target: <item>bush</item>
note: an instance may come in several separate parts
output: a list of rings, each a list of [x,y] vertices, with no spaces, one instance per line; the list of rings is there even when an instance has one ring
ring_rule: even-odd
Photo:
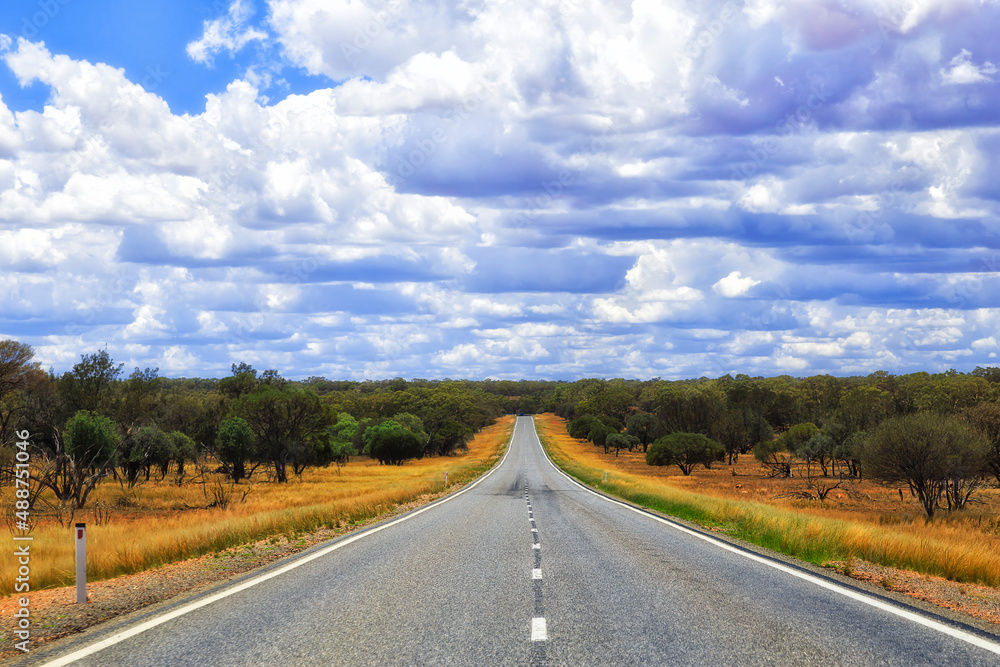
[[[253,459],[257,456],[256,443],[256,437],[250,424],[241,417],[233,417],[222,422],[219,428],[216,443],[217,450],[216,454],[221,462],[225,465],[234,483],[239,483],[241,479],[246,477],[245,466],[247,461]]]
[[[709,466],[712,462],[720,459],[725,455],[725,451],[721,444],[701,434],[676,432],[657,440],[650,446],[646,454],[646,462],[650,465],[660,466],[673,464],[678,466],[685,476],[690,475],[694,467],[699,464]]]
[[[961,509],[981,483],[988,470],[990,443],[982,433],[956,418],[929,413],[917,413],[885,420],[860,446],[858,453],[864,470],[872,478],[890,483],[906,482],[919,498],[928,517],[932,517],[942,498],[946,499],[948,509]]]
[[[769,470],[772,477],[791,477],[791,464],[786,447],[786,441],[780,438],[775,439],[763,441],[756,444],[753,449],[754,456],[762,465],[765,469]]]
[[[66,452],[78,467],[96,467],[110,463],[115,454],[118,437],[117,430],[112,420],[96,413],[87,411],[78,411],[68,420],[65,429]]]
[[[367,433],[374,431],[371,438],[369,448],[372,457],[376,458],[382,464],[401,465],[407,460],[422,457],[424,450],[423,442],[418,436],[394,422],[389,421],[377,427],[369,428]]]
[[[183,479],[184,473],[185,463],[196,461],[198,453],[197,447],[193,439],[179,431],[175,431],[168,434],[173,444],[174,456],[174,460],[177,466],[177,474],[179,480]]]
[[[595,444],[604,447],[604,452],[608,453],[610,447],[607,441],[608,437],[616,433],[612,428],[597,420],[588,433],[587,438]]]
[[[612,433],[607,435],[604,443],[606,452],[611,449],[615,449],[615,456],[618,456],[621,449],[627,449],[630,451],[639,444],[639,439],[634,436]]]
[[[571,437],[578,439],[586,439],[590,431],[594,424],[599,421],[594,415],[585,415],[575,419],[567,425],[567,429]]]

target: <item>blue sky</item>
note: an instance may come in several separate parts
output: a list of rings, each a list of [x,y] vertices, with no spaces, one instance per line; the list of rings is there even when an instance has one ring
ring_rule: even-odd
[[[1000,3],[965,0],[877,0],[678,2],[586,0],[428,1],[229,0],[191,1],[11,0],[0,13],[0,335],[32,344],[41,363],[60,371],[103,346],[128,366],[159,367],[164,375],[218,376],[237,360],[297,377],[662,377],[932,371],[996,364],[1000,296],[998,214]]]

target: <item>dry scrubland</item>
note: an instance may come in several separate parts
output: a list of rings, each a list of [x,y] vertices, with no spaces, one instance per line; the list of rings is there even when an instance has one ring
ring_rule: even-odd
[[[769,479],[752,456],[743,456],[735,466],[715,463],[710,471],[699,466],[690,477],[683,477],[676,466],[659,468],[646,465],[641,451],[604,454],[602,447],[569,437],[564,419],[548,414],[535,416],[536,425],[549,453],[563,469],[585,482],[624,499],[711,527],[727,534],[818,564],[857,558],[883,565],[941,576],[952,580],[1000,587],[1000,491],[990,487],[976,496],[981,502],[967,510],[927,520],[917,500],[905,489],[902,501],[898,489],[871,482],[844,482],[842,488],[831,491],[825,502],[776,497],[806,489],[807,478]],[[609,471],[608,482],[603,482],[604,471]]]
[[[150,482],[130,491],[111,479],[101,483],[88,500],[88,508],[77,512],[74,521],[87,522],[88,580],[99,580],[136,572],[277,535],[291,535],[324,527],[334,528],[361,522],[392,510],[396,505],[445,489],[445,472],[450,486],[471,480],[496,463],[513,429],[514,417],[506,417],[480,432],[460,455],[411,461],[401,466],[385,466],[361,456],[339,470],[334,466],[308,469],[300,479],[293,477],[285,484],[262,482],[236,485],[228,509],[206,508],[213,500],[213,490],[224,486],[222,475],[211,475],[204,485],[188,483],[179,487],[167,478],[161,482]],[[74,582],[74,545],[72,529],[59,524],[55,517],[33,509],[31,590],[69,585]],[[5,572],[17,571],[12,548],[0,551],[0,569]],[[112,506],[109,523],[97,526],[94,508],[98,503]],[[0,581],[0,596],[13,593],[12,577]],[[11,489],[7,489],[4,507],[13,506]]]

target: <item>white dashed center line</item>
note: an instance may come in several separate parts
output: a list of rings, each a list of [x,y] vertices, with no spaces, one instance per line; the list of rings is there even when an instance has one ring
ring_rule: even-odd
[[[543,617],[539,618],[537,617],[532,619],[531,640],[533,642],[542,642],[547,641],[546,619]]]

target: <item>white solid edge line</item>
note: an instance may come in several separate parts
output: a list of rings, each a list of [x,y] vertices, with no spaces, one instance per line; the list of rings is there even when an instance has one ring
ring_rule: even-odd
[[[846,587],[749,552],[712,537],[690,529],[624,502],[607,497],[590,489],[557,467],[542,446],[533,427],[534,437],[545,458],[554,470],[585,491],[606,501],[620,506],[682,532],[754,561],[847,597],[927,627],[991,652],[1000,655],[1000,644],[939,622],[910,611],[896,607]]]
[[[515,428],[508,443],[507,451],[495,467],[463,489],[432,504],[406,514],[403,516],[365,531],[298,559],[282,567],[215,594],[188,604],[81,649],[66,656],[44,663],[43,667],[62,667],[114,645],[174,619],[281,575],[354,542],[410,519],[429,510],[440,506],[472,489],[491,475],[503,465],[512,447],[518,422],[515,417]]]
[[[547,636],[546,619],[543,617],[532,618],[531,633],[531,642],[547,641]]]

